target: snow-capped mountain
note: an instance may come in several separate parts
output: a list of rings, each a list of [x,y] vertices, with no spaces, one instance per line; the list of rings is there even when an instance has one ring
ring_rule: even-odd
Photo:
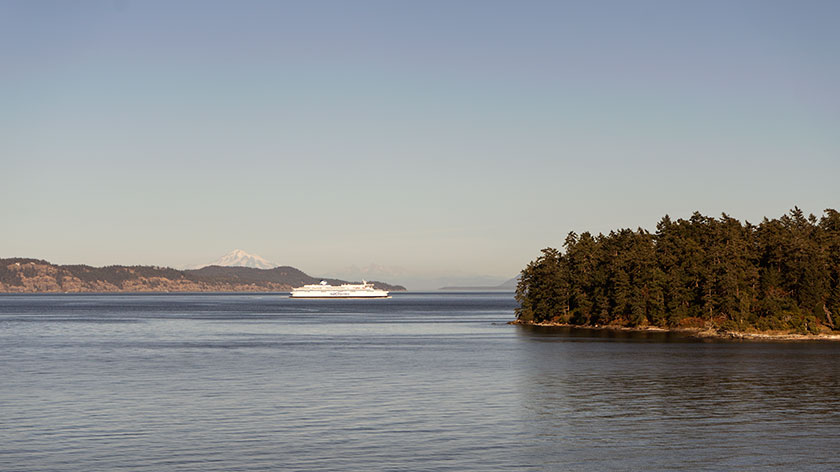
[[[263,269],[271,269],[279,266],[278,265],[270,262],[260,256],[249,254],[241,250],[236,249],[208,265],[214,265],[228,267],[245,267]]]

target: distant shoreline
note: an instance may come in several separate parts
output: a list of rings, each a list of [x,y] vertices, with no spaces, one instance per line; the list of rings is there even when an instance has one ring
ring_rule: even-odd
[[[514,293],[516,288],[481,287],[444,287],[431,291],[448,292],[507,292]]]
[[[293,267],[283,266],[267,269],[244,267],[207,266],[200,269],[181,270],[156,266],[117,266],[95,267],[84,265],[56,265],[44,260],[23,258],[0,259],[0,292],[7,293],[214,293],[218,292],[241,293],[261,293],[289,291],[301,285],[317,283],[322,280],[337,285],[348,282],[337,279],[313,277]],[[406,287],[375,281],[369,281],[377,288],[390,291],[404,291]]]
[[[673,329],[649,326],[641,327],[633,327],[602,325],[575,325],[567,323],[545,322],[528,322],[516,319],[507,324],[548,328],[557,327],[573,328],[590,330],[653,333],[672,333],[700,339],[726,340],[763,341],[840,341],[840,334],[802,334],[786,332],[757,332],[721,331],[709,328],[677,328]]]
[[[15,295],[200,295],[243,295],[252,294],[256,295],[275,294],[288,294],[292,291],[290,290],[239,290],[217,291],[202,291],[198,290],[174,291],[134,290],[90,291],[0,291],[0,296]]]

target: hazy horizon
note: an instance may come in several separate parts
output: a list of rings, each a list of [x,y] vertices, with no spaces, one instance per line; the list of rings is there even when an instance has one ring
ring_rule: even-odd
[[[188,266],[211,261],[236,248],[320,276],[378,264],[407,278],[478,277],[510,279],[547,246],[559,247],[568,231],[601,233],[624,227],[653,229],[663,215],[687,219],[693,211],[754,222],[780,216],[795,206],[819,216],[825,208],[840,206],[837,177],[840,173],[840,3],[828,1],[452,2],[322,1],[308,2],[6,1],[0,3],[0,177],[0,257],[35,257],[59,264]]]

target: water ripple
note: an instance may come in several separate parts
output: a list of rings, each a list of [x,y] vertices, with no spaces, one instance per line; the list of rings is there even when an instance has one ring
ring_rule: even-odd
[[[0,296],[0,470],[30,471],[409,470],[446,471],[538,470],[837,470],[840,409],[840,344],[699,343],[677,337],[532,330],[506,325],[515,306],[510,294],[399,294],[390,300],[300,303],[278,295],[232,295],[69,295]]]

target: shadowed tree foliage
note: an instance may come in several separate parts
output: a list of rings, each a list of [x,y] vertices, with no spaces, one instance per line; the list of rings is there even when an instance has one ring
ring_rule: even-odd
[[[520,279],[515,296],[520,305],[516,312],[518,318],[524,321],[535,322],[558,319],[568,320],[568,301],[567,297],[568,289],[565,275],[568,270],[560,265],[566,263],[556,249],[547,248],[542,250],[542,256],[530,263],[522,273],[522,277],[528,277],[524,283]]]
[[[821,219],[813,215],[805,216],[798,207],[774,221],[765,219],[757,226],[739,221],[725,214],[716,219],[696,212],[688,219],[671,220],[667,215],[659,222],[654,235],[644,230],[624,229],[598,235],[569,233],[564,243],[564,252],[549,247],[522,271],[516,294],[518,319],[527,322],[559,322],[587,326],[607,325],[630,326],[701,327],[731,330],[791,330],[814,333],[824,330],[840,330],[840,213],[829,208]]]

